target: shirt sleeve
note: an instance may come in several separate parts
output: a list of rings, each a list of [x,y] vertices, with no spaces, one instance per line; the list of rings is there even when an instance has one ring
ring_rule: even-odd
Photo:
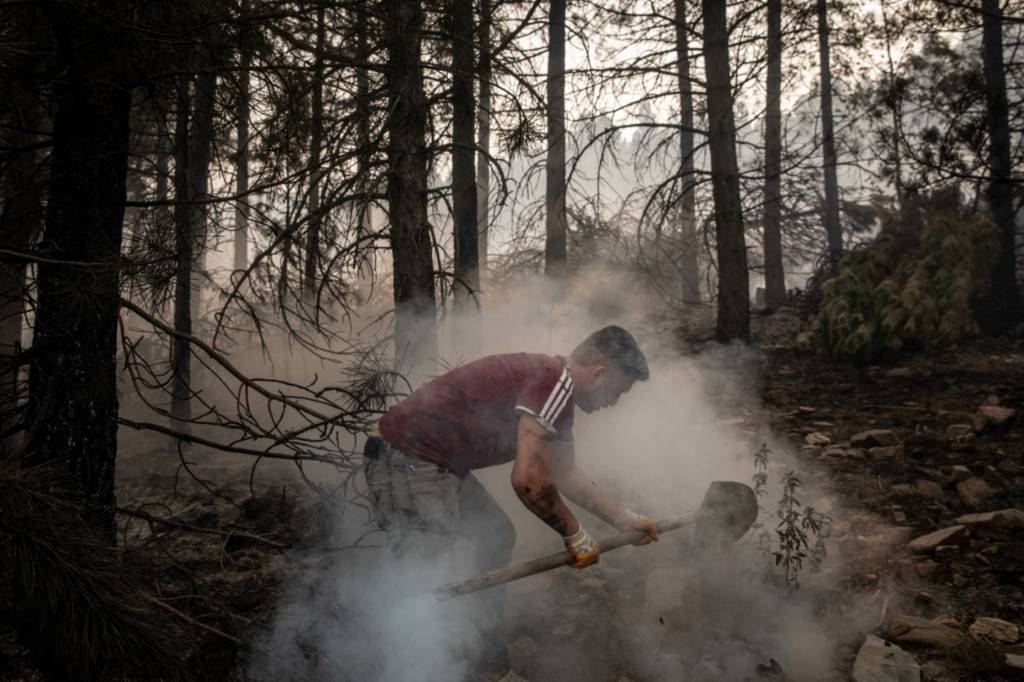
[[[573,383],[567,369],[563,368],[560,374],[550,370],[543,371],[525,385],[518,395],[515,409],[516,413],[533,417],[545,430],[563,440],[571,440],[574,409],[573,392]]]

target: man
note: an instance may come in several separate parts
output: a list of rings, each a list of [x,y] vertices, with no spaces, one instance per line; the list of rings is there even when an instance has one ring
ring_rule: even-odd
[[[470,471],[514,460],[510,483],[525,506],[560,534],[578,569],[598,562],[599,546],[563,501],[562,495],[620,529],[643,529],[647,534],[639,545],[658,539],[653,521],[621,505],[601,490],[575,466],[572,430],[575,407],[589,413],[614,405],[637,381],[649,378],[647,362],[632,336],[621,327],[608,326],[590,335],[567,358],[525,353],[487,356],[433,379],[386,413],[379,423],[379,435],[367,441],[367,479],[378,522],[387,532],[389,544],[399,555],[430,560],[450,551],[457,536],[470,540],[480,571],[507,566],[516,539],[513,524]],[[503,629],[504,590],[495,587],[479,594],[483,653],[475,666],[475,680],[500,680],[508,670]]]

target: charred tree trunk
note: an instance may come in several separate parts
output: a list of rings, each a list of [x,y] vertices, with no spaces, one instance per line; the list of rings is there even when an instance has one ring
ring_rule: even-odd
[[[680,211],[682,301],[687,304],[700,304],[700,282],[696,225],[696,204],[695,200],[696,178],[694,171],[694,127],[693,86],[691,78],[691,65],[688,47],[688,30],[686,0],[675,0],[675,27],[676,53],[680,99],[680,147],[682,195]]]
[[[993,280],[993,294],[997,306],[1003,313],[1002,317],[1008,323],[1016,319],[1020,312],[1020,294],[1016,279],[1016,259],[1015,226],[1013,202],[1013,182],[1011,178],[1009,111],[1003,62],[1002,13],[998,0],[982,0],[983,26],[983,61],[986,86],[986,103],[989,134],[989,169],[991,176],[988,191],[993,220],[999,234],[1000,254]]]
[[[46,464],[73,474],[96,520],[102,519],[112,538],[118,406],[116,379],[116,336],[120,297],[119,264],[125,207],[131,92],[119,85],[112,45],[120,45],[106,19],[72,5],[58,5],[50,10],[60,68],[53,89],[54,114],[51,170],[41,248],[49,260],[38,265],[36,312],[27,408],[26,460],[30,464]]]
[[[818,24],[822,121],[824,186],[825,196],[824,217],[827,240],[829,266],[832,272],[836,273],[843,249],[839,210],[839,195],[837,177],[837,155],[835,150],[829,42],[829,32],[827,12],[827,0],[817,0],[817,14]]]
[[[9,150],[0,180],[0,247],[18,252],[26,252],[42,230],[44,189],[41,182],[41,155],[34,149],[42,126],[40,109],[34,98],[19,90],[12,96],[13,112],[5,126],[8,133],[1,138]],[[19,405],[18,382],[24,302],[26,298],[26,262],[17,256],[0,256],[0,459],[16,450],[20,439],[9,433],[16,428]]]
[[[455,243],[455,281],[453,286],[456,307],[468,311],[473,307],[473,296],[479,289],[477,190],[475,182],[474,154],[475,150],[474,127],[474,55],[473,0],[452,0],[451,8],[453,95],[453,126],[452,181]]]
[[[176,263],[174,313],[174,329],[183,334],[192,334],[191,300],[192,294],[193,242],[192,208],[189,204],[190,194],[189,168],[190,164],[189,125],[192,101],[189,78],[181,78],[177,86],[176,119],[174,135],[174,186],[175,202],[174,211]],[[189,345],[186,340],[176,337],[171,340],[171,402],[172,428],[187,432],[190,428],[190,356]]]
[[[237,197],[234,214],[233,269],[245,271],[248,267],[248,242],[249,200],[247,196],[249,189],[249,123],[251,103],[251,88],[249,71],[251,58],[248,48],[243,46],[240,58],[238,105],[236,125],[237,140],[235,193]]]
[[[703,0],[705,64],[708,95],[708,140],[710,151],[717,243],[718,267],[718,304],[716,334],[719,341],[749,340],[749,308],[748,275],[744,229],[739,187],[739,175],[735,145],[735,127],[732,104],[728,38],[725,4],[714,0]]]
[[[435,323],[436,311],[431,230],[427,220],[427,157],[426,138],[427,104],[424,92],[421,50],[424,13],[419,0],[387,0],[384,17],[388,56],[385,70],[388,95],[388,195],[393,263],[395,314],[395,347],[397,360],[415,364],[424,358],[435,356],[437,345]]]
[[[481,277],[485,277],[488,265],[489,227],[490,161],[488,157],[491,143],[491,40],[490,35],[492,18],[491,11],[491,0],[480,0],[480,23],[478,27],[479,43],[478,69],[479,95],[477,118],[477,143],[478,147],[476,172],[477,194],[478,267]]]
[[[209,168],[214,135],[213,124],[217,78],[216,71],[208,70],[200,73],[195,80],[195,107],[193,119],[190,125],[189,173],[191,212],[191,224],[193,248],[193,261],[191,274],[193,293],[191,301],[192,331],[198,332],[201,313],[201,294],[204,288],[206,246],[208,242],[208,208],[205,202],[209,199]]]
[[[565,30],[566,0],[550,0],[547,83],[547,145],[546,170],[546,220],[545,273],[550,276],[559,277],[566,274],[567,264],[566,178],[565,173],[566,152],[564,91],[565,87]]]
[[[326,36],[325,10],[322,5],[317,11],[316,36],[313,72],[313,85],[311,103],[310,158],[309,228],[307,233],[303,279],[303,295],[309,300],[313,300],[316,295],[317,272],[320,252],[320,236],[322,227],[321,196],[321,184],[322,176],[321,165],[323,130],[324,52]]]
[[[782,11],[781,0],[768,0],[767,67],[766,90],[764,223],[764,270],[766,305],[772,311],[786,302],[786,292],[781,239],[781,174],[782,152],[781,125],[781,59],[783,46],[781,25]]]
[[[374,189],[371,177],[370,115],[369,75],[365,64],[369,63],[370,53],[368,42],[368,25],[366,8],[357,7],[356,14],[357,47],[360,63],[356,70],[357,137],[358,141],[357,160],[357,170],[360,192],[366,195]],[[357,229],[360,236],[368,232],[370,228],[370,199],[364,196],[357,201]]]

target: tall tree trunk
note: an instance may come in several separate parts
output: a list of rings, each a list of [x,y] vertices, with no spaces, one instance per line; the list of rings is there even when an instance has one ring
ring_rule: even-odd
[[[680,148],[682,193],[680,212],[682,301],[688,304],[700,304],[700,281],[696,224],[696,204],[695,200],[696,178],[694,171],[694,125],[693,86],[691,76],[691,65],[688,47],[688,30],[686,0],[675,0],[675,31],[678,80],[680,95]]]
[[[189,203],[191,197],[189,127],[192,103],[190,78],[180,78],[177,87],[176,118],[174,136],[174,188],[175,200],[174,211],[176,263],[174,313],[174,329],[183,334],[192,334],[192,279],[194,243],[193,236],[193,210]],[[175,336],[171,341],[171,403],[172,427],[189,433],[191,416],[190,403],[190,357],[189,342]]]
[[[825,194],[824,218],[826,231],[830,270],[835,273],[842,255],[843,249],[839,210],[839,195],[837,177],[837,157],[835,148],[829,42],[829,32],[827,12],[827,0],[817,0],[817,12],[818,24],[822,121],[824,186]]]
[[[74,6],[58,5],[50,10],[58,45],[59,75],[53,86],[54,119],[50,182],[47,197],[44,234],[39,248],[51,259],[38,265],[37,301],[30,369],[26,451],[28,464],[51,464],[73,475],[97,519],[102,519],[113,538],[114,476],[117,447],[116,333],[120,299],[119,264],[125,206],[131,92],[117,84],[112,45],[122,45],[116,36],[105,36],[110,20]]]
[[[1,139],[10,151],[0,179],[0,247],[19,252],[25,252],[43,229],[44,186],[41,181],[41,155],[32,147],[37,143],[42,124],[41,108],[34,98],[19,88],[12,96],[13,113],[5,122],[6,133]],[[15,427],[19,405],[18,384],[22,322],[26,297],[26,262],[19,257],[0,256],[0,458],[14,452],[20,444],[20,438],[4,435]]]
[[[546,221],[545,272],[550,276],[564,276],[567,268],[566,174],[565,103],[564,99],[565,81],[565,30],[566,0],[550,0],[547,82],[547,145],[546,170]]]
[[[718,268],[718,303],[716,336],[721,342],[736,339],[749,341],[749,290],[744,229],[739,187],[739,175],[735,145],[735,127],[732,102],[726,10],[726,4],[717,0],[703,0],[705,64],[707,82],[708,130],[717,242]]]
[[[191,274],[193,293],[191,301],[192,331],[197,332],[199,328],[198,324],[201,314],[201,294],[204,289],[205,257],[209,226],[207,215],[208,209],[206,202],[209,198],[209,169],[214,135],[213,124],[217,78],[217,73],[211,69],[200,73],[195,80],[195,112],[189,129],[190,133],[189,165],[188,170],[189,176],[191,211],[191,230],[193,245],[193,261]]]
[[[477,190],[475,182],[474,153],[475,148],[474,127],[474,55],[473,0],[452,0],[451,8],[453,95],[453,128],[452,179],[455,249],[455,274],[454,291],[456,307],[467,311],[474,307],[472,297],[479,289],[477,214]]]
[[[1020,311],[1020,294],[1016,279],[1016,254],[1013,185],[1011,178],[1009,111],[1003,61],[1002,12],[998,0],[982,0],[983,26],[983,62],[986,85],[986,104],[989,133],[989,164],[991,176],[988,191],[993,220],[999,234],[1000,254],[993,280],[993,292],[998,308],[1004,312],[1003,318],[1008,322],[1015,320]]]
[[[491,44],[490,32],[492,19],[491,0],[480,0],[480,22],[478,28],[479,53],[478,64],[479,96],[477,118],[478,129],[477,134],[478,151],[476,172],[477,192],[477,211],[478,256],[480,276],[485,278],[488,266],[489,226],[490,161],[488,157],[491,143]]]
[[[882,17],[888,67],[888,101],[892,123],[894,175],[894,179],[897,207],[902,207],[902,200],[904,196],[904,186],[902,176],[901,134],[902,126],[902,97],[897,88],[895,65],[892,54],[892,44],[893,36],[886,6],[886,0],[881,0],[880,9]]]
[[[768,0],[767,65],[766,94],[765,162],[764,213],[764,268],[766,304],[769,309],[775,309],[785,303],[786,293],[781,238],[781,174],[782,152],[781,127],[781,59],[783,46],[781,25],[782,13],[781,0]]]
[[[240,56],[238,104],[236,127],[237,141],[235,194],[239,197],[235,204],[234,221],[234,240],[233,269],[245,271],[248,267],[248,240],[249,200],[247,194],[249,190],[249,123],[251,103],[251,89],[249,69],[251,64],[251,56],[248,46],[243,46]]]
[[[358,149],[357,154],[357,170],[359,191],[365,195],[375,189],[370,179],[372,150],[370,143],[370,110],[369,77],[367,67],[371,56],[368,41],[368,24],[366,7],[356,7],[357,48],[359,57],[359,65],[356,69],[357,87],[356,86],[357,130]],[[371,201],[363,196],[357,203],[357,227],[359,237],[370,231],[370,211]]]
[[[420,0],[387,0],[384,18],[388,57],[385,69],[389,116],[387,123],[389,137],[387,151],[389,167],[387,193],[389,207],[394,280],[396,360],[418,366],[422,360],[436,356],[436,306],[431,233],[427,218],[427,167],[426,126],[428,107],[424,93],[421,49],[424,14]]]
[[[319,264],[320,246],[320,236],[322,225],[321,201],[323,116],[324,68],[323,55],[326,37],[325,9],[321,5],[317,11],[316,36],[313,72],[313,87],[311,99],[310,170],[309,211],[309,228],[307,234],[303,282],[303,293],[311,301],[316,294],[317,269]]]

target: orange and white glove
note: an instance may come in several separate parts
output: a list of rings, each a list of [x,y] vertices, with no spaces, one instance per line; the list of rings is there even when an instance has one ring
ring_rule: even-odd
[[[658,532],[654,521],[648,517],[640,514],[625,507],[622,512],[616,518],[613,525],[621,531],[630,530],[638,530],[643,531],[646,535],[632,544],[636,545],[645,545],[658,540]]]
[[[580,525],[577,531],[571,535],[563,537],[567,550],[573,555],[574,561],[571,565],[573,568],[580,569],[598,562],[600,551],[598,544],[590,534]]]

